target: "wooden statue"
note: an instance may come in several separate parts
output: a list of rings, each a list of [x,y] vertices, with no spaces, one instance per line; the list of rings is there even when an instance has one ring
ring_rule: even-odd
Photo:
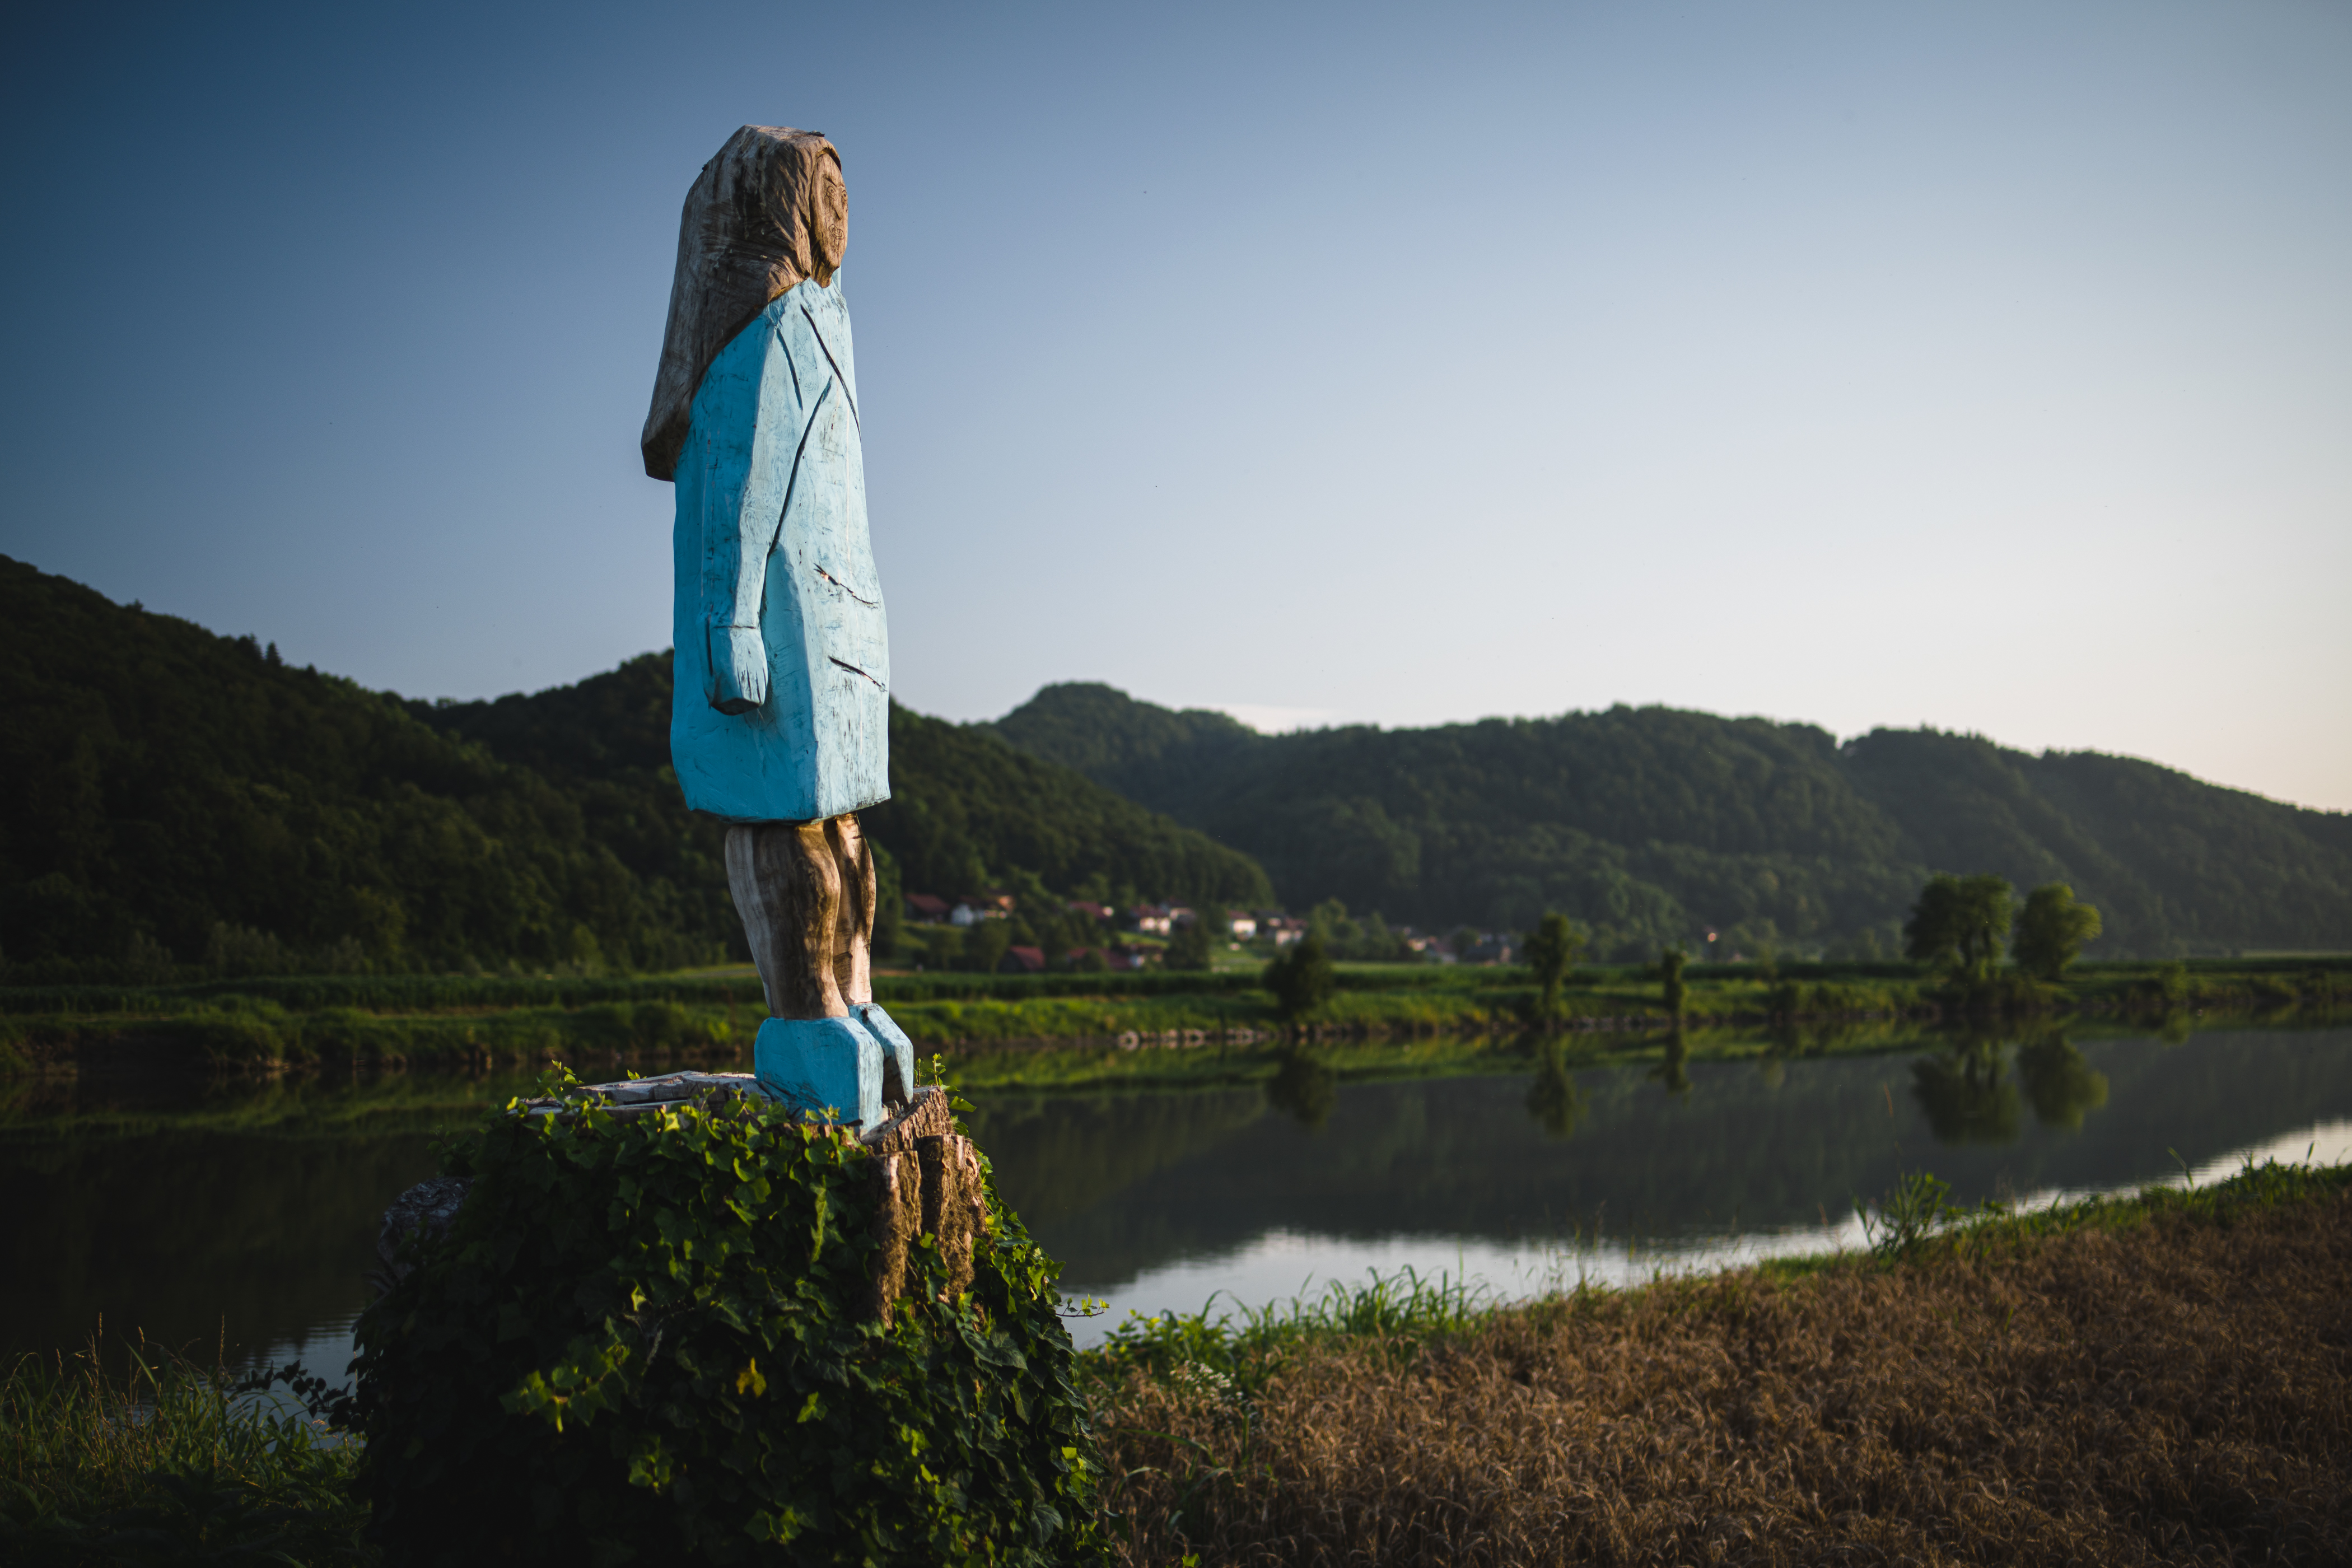
[[[702,170],[686,198],[666,337],[642,446],[647,474],[676,483],[672,758],[688,807],[726,819],[729,882],[765,988],[770,1012],[754,1046],[759,1083],[774,1097],[877,1128],[885,1101],[905,1101],[913,1088],[913,1046],[872,996],[869,952],[876,894],[875,868],[855,813],[888,797],[888,660],[886,617],[868,537],[850,323],[838,274],[846,242],[846,201],[838,153],[821,133],[745,125]]]

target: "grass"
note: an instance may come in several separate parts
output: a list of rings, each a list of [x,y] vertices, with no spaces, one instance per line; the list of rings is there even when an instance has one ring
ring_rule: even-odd
[[[324,1065],[481,1068],[554,1059],[635,1065],[740,1062],[766,1008],[755,978],[740,968],[662,976],[295,976],[160,987],[0,987],[0,1075],[32,1073],[99,1054],[215,1071],[272,1073]],[[1390,1040],[1520,1033],[1536,1019],[1538,992],[1523,971],[1510,968],[1341,964],[1337,994],[1306,1019],[1284,1020],[1249,967],[1203,973],[881,975],[877,994],[924,1050],[952,1049],[967,1059],[1003,1047],[1084,1048],[1122,1039],[1295,1033],[1314,1040]],[[2081,966],[2065,987],[2040,986],[2012,976],[1975,995],[1954,991],[1908,964],[1693,965],[1685,1029],[1932,1021],[1995,1008],[2033,1015],[2126,1016],[2149,1022],[2210,1009],[2317,1017],[2352,1000],[2352,972],[2304,959]],[[1575,1034],[1660,1032],[1669,1026],[1654,978],[1639,967],[1586,967],[1569,984],[1550,1026]],[[1098,1054],[1096,1081],[1197,1079],[1197,1067],[1145,1066]],[[1068,1081],[1067,1063],[975,1071],[974,1075],[1042,1083]]]
[[[95,1344],[71,1362],[25,1357],[0,1380],[0,1561],[27,1564],[368,1563],[374,1559],[357,1541],[368,1515],[351,1489],[360,1450],[333,1441],[308,1418],[242,1394],[225,1374],[139,1345],[105,1355]]]
[[[1873,1251],[1503,1305],[1450,1281],[1402,1277],[1269,1312],[1132,1319],[1090,1363],[1128,1562],[1315,1563],[2336,1561],[2352,1532],[2352,1171],[2270,1164],[2200,1192],[2161,1189],[2019,1215],[1953,1215],[1929,1189],[1878,1205],[1880,1218],[1908,1217]]]
[[[2269,1163],[2203,1189],[2160,1188],[2021,1213],[1952,1210],[1933,1178],[1913,1177],[1873,1207],[1872,1249],[1513,1303],[1458,1279],[1406,1273],[1271,1307],[1132,1318],[1081,1362],[1104,1447],[1120,1555],[1129,1563],[1335,1563],[2337,1561],[2352,1531],[2352,1169]],[[371,1563],[352,1481],[359,1450],[184,1359],[92,1348],[74,1361],[22,1360],[0,1382],[0,1559],[14,1563]]]

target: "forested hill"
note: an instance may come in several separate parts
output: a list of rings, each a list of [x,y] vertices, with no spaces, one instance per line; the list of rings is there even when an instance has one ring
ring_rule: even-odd
[[[2352,817],[2284,805],[2140,761],[2088,752],[2027,754],[1969,735],[1884,730],[1842,745],[1817,727],[1650,708],[1397,731],[1354,727],[1263,737],[1219,713],[1162,710],[1097,683],[1049,686],[992,727],[1018,747],[1069,766],[1258,858],[1294,909],[1336,896],[1356,910],[1433,928],[1465,922],[1516,930],[1552,907],[1593,926],[1601,952],[1629,955],[1717,928],[1734,943],[1892,950],[1902,917],[1929,871],[1998,872],[2021,888],[2064,879],[2106,918],[2097,955],[2263,948],[2352,948]]]
[[[666,773],[669,661],[651,655],[572,687],[487,703],[419,704],[278,660],[275,648],[112,602],[86,587],[0,555],[0,957],[12,964],[221,963],[225,966],[433,967],[573,963],[655,967],[715,959],[740,947],[712,824],[689,817]],[[955,893],[983,883],[1059,892],[1264,899],[1265,875],[1250,861],[1063,768],[1020,753],[989,734],[893,710],[895,801],[866,816],[875,837],[915,886]]]
[[[956,894],[991,886],[1116,901],[1152,896],[1261,903],[1272,896],[1265,873],[1249,858],[1088,780],[1076,770],[1025,753],[982,728],[961,726],[915,713],[891,705],[891,800],[859,816],[907,890]],[[575,685],[488,701],[408,705],[423,721],[564,784],[588,806],[599,839],[625,847],[647,831],[699,834],[716,857],[719,827],[685,814],[669,768],[670,655],[646,654]]]

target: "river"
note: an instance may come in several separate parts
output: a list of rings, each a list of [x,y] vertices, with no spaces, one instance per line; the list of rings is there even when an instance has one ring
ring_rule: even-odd
[[[966,1121],[993,1162],[1001,1192],[1064,1268],[1065,1291],[1109,1304],[1073,1331],[1093,1343],[1129,1310],[1255,1308],[1378,1270],[1447,1274],[1502,1295],[1862,1243],[1853,1201],[1882,1194],[1904,1173],[1928,1169],[1954,1184],[1956,1198],[2023,1201],[2226,1173],[2246,1157],[2352,1159],[2352,1029],[2203,1028],[2176,1042],[2152,1037],[1958,1038],[1872,1057],[1787,1055],[1574,1068],[1536,1054],[1513,1072],[1399,1080],[1341,1082],[1301,1058],[1272,1083],[1180,1090],[981,1095]],[[238,1364],[299,1354],[317,1371],[341,1372],[352,1318],[366,1300],[375,1219],[394,1194],[434,1170],[434,1140],[526,1086],[526,1079],[411,1077],[366,1082],[23,1081],[0,1089],[0,1173],[12,1201],[0,1240],[0,1347],[8,1356],[76,1350],[99,1325]]]

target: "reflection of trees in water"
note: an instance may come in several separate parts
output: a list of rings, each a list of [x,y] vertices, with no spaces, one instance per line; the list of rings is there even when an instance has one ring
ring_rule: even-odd
[[[13,1202],[9,1226],[0,1239],[0,1278],[26,1283],[0,1289],[0,1365],[24,1350],[69,1352],[104,1319],[110,1339],[143,1331],[150,1341],[210,1358],[224,1333],[232,1356],[350,1314],[365,1304],[376,1229],[384,1206],[409,1184],[432,1173],[436,1161],[428,1134],[290,1136],[191,1132],[169,1129],[148,1134],[0,1142],[0,1181]]]
[[[1958,1037],[1936,1055],[1913,1063],[1914,1093],[1937,1142],[1946,1144],[2008,1144],[2019,1136],[2021,1108],[2020,1088],[2041,1125],[2078,1131],[2085,1113],[2105,1104],[2108,1082],[2062,1034],[2053,1033],[2032,1038],[2017,1049],[2012,1074],[2008,1046],[1995,1036],[1982,1035]]]
[[[1689,1058],[1689,1047],[1681,1030],[1677,1028],[1668,1036],[1664,1058],[1659,1066],[1651,1069],[1646,1076],[1664,1088],[1669,1095],[1678,1097],[1687,1094],[1692,1085],[1685,1069]]]
[[[1276,1075],[1265,1086],[1267,1102],[1310,1130],[1324,1126],[1336,1102],[1338,1074],[1329,1065],[1308,1051],[1294,1050],[1285,1053]]]
[[[961,1119],[991,1158],[999,1194],[1033,1226],[1086,1210],[1117,1191],[1219,1147],[1265,1113],[1265,1100],[1255,1087],[1203,1089],[1046,1094],[1002,1090],[976,1093],[976,1107]]]
[[[2021,1047],[2015,1068],[2038,1120],[2046,1126],[2078,1131],[2085,1112],[2104,1107],[2108,1098],[2108,1082],[2062,1034],[2052,1033]]]
[[[1937,1142],[1944,1144],[2004,1144],[2014,1142],[2019,1132],[2019,1100],[2015,1086],[2008,1081],[2006,1053],[2001,1041],[1989,1035],[1958,1037],[1936,1055],[1913,1063],[1914,1093]]]
[[[1571,1135],[1586,1106],[1566,1066],[1562,1047],[1557,1040],[1547,1040],[1542,1047],[1541,1059],[1524,1102],[1528,1112],[1550,1137],[1564,1139]]]

